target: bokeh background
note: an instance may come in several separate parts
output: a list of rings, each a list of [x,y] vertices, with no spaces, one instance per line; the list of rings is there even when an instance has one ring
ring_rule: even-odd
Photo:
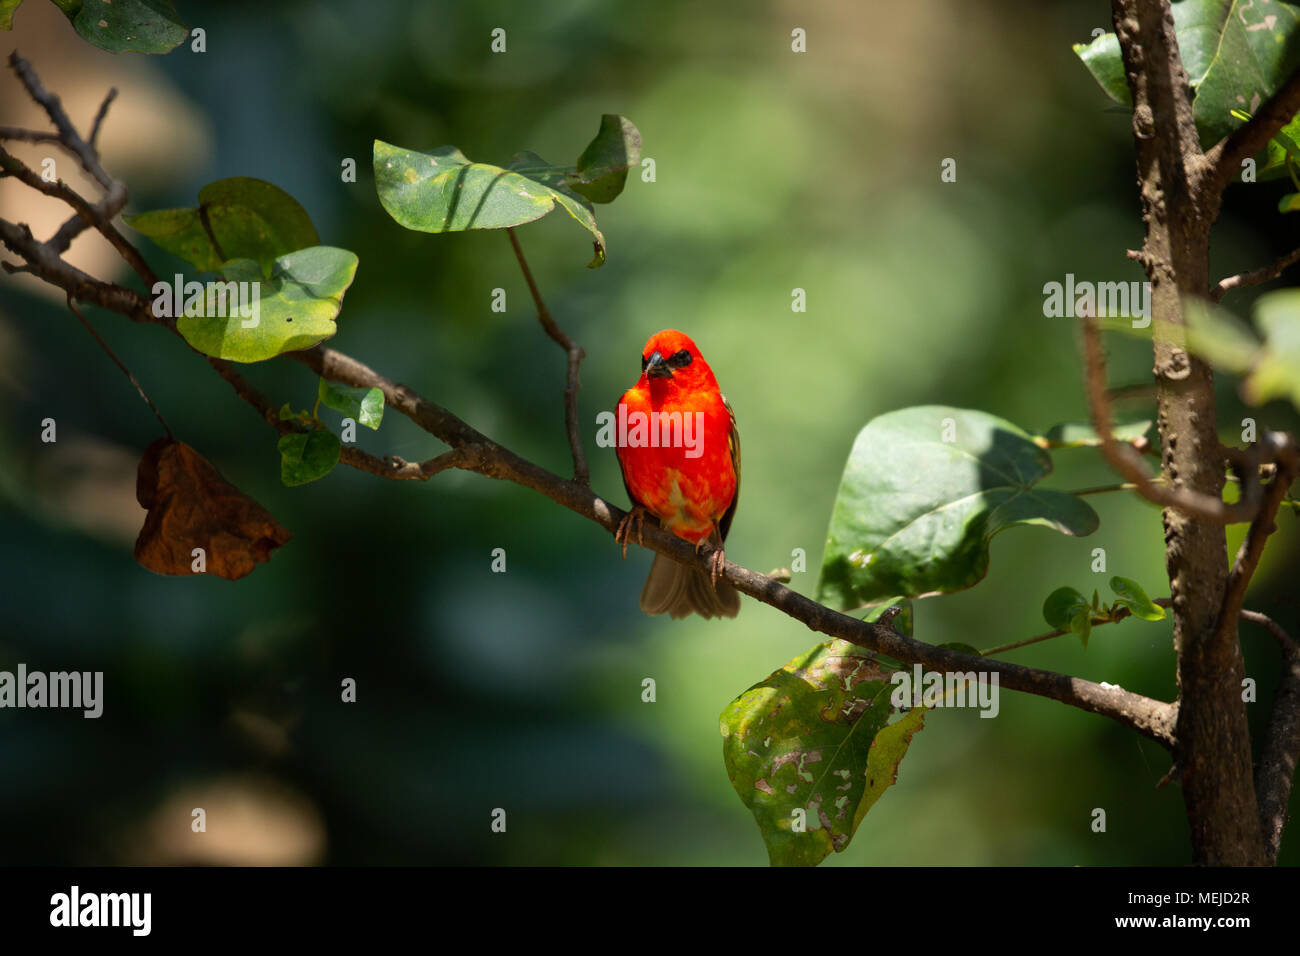
[[[598,212],[610,249],[606,267],[587,271],[588,235],[560,213],[519,231],[552,312],[586,348],[581,406],[596,491],[624,501],[613,453],[593,447],[595,419],[637,375],[640,344],[661,327],[693,334],[738,412],[744,444],[743,492],[727,555],[758,571],[789,564],[795,547],[809,555],[792,586],[812,594],[839,475],[856,431],[877,413],[936,402],[985,409],[1033,430],[1086,417],[1073,323],[1041,314],[1046,281],[1142,279],[1123,253],[1141,242],[1128,117],[1107,102],[1069,47],[1110,22],[1106,2],[931,2],[476,2],[177,3],[187,23],[207,29],[207,52],[112,56],[87,45],[49,3],[27,0],[0,52],[16,46],[85,125],[109,86],[120,88],[101,137],[106,166],[132,189],[131,211],[193,204],[203,183],[239,174],[272,180],[304,203],[325,242],[357,251],[361,263],[332,344],[429,396],[520,453],[565,474],[561,352],[541,333],[503,233],[429,236],[403,231],[378,206],[369,169],[373,138],[421,149],[449,143],[489,163],[527,147],[554,161],[573,161],[608,111],[635,121],[658,173]],[[157,578],[133,563],[135,462],[159,431],[147,408],[51,290],[23,275],[0,281],[0,668],[104,670],[105,716],[95,721],[62,711],[0,711],[0,863],[603,864],[765,864],[766,851],[724,772],[717,716],[733,697],[818,641],[786,616],[748,600],[734,622],[648,620],[636,607],[650,555],[633,547],[625,563],[604,531],[520,487],[454,471],[425,484],[387,482],[343,467],[312,486],[282,487],[274,434],[177,338],[93,309],[86,313],[146,387],[176,431],[291,529],[294,540],[244,581]],[[971,711],[936,711],[848,850],[825,864],[1180,864],[1190,859],[1179,789],[1154,786],[1169,767],[1164,751],[1099,717],[1008,691],[995,721]],[[994,540],[990,574],[975,589],[917,604],[917,636],[989,647],[1042,632],[1041,599],[1062,583],[1090,591],[1118,572],[1165,594],[1159,511],[1123,494],[1095,496],[1102,530],[1086,540],[1016,528]],[[1169,625],[1130,621],[1097,630],[1087,649],[1064,637],[1007,657],[1169,699],[1176,692]],[[1216,235],[1214,273],[1258,265],[1295,245],[1293,225],[1274,213],[1279,185],[1235,186]],[[1247,603],[1296,627],[1297,517],[1286,513]],[[298,363],[271,362],[248,373],[275,401],[310,406],[317,381]],[[418,460],[442,446],[393,413],[361,446]],[[48,236],[67,210],[2,180],[2,213]],[[1261,729],[1276,680],[1276,652],[1266,635],[1245,626],[1242,646],[1261,693],[1251,723]],[[1051,487],[1078,488],[1114,481],[1093,451],[1058,452]],[[1139,342],[1112,342],[1114,383],[1149,382],[1150,355]],[[135,282],[96,235],[76,243],[73,260],[104,278]],[[42,125],[8,70],[0,78],[0,124]],[[1244,417],[1232,381],[1219,382],[1223,425]],[[1296,427],[1289,407],[1254,410],[1262,425]],[[140,239],[160,274],[182,264]],[[1141,394],[1120,409],[1127,420],[1151,415]],[[190,808],[207,809],[208,833],[190,833]],[[58,420],[58,444],[39,442],[44,417]],[[489,52],[492,28],[507,29],[508,53]],[[358,680],[358,703],[340,703],[342,678]],[[1107,549],[1108,575],[1090,572],[1091,550]],[[790,52],[792,28],[806,29],[808,53]],[[1108,810],[1108,832],[1091,832],[1092,808]],[[508,811],[507,833],[489,832],[495,807]],[[357,183],[339,181],[343,158],[357,160]],[[807,290],[808,312],[791,314],[793,288]],[[957,160],[957,182],[939,181],[943,158]],[[508,573],[489,570],[496,547],[507,549]],[[657,702],[641,702],[642,678],[657,680]],[[507,289],[508,312],[489,309],[495,287]],[[1300,861],[1300,839],[1291,834],[1282,861]],[[1244,315],[1253,293],[1235,293],[1228,303]]]

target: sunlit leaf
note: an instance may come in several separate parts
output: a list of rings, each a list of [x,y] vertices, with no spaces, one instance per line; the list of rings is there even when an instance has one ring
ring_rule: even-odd
[[[892,595],[918,596],[959,590],[977,583],[987,571],[991,538],[1013,525],[1037,525],[1072,535],[1088,535],[1098,527],[1098,517],[1089,505],[1071,494],[1033,487],[1052,470],[1051,457],[1017,426],[984,412],[941,406],[923,406],[894,411],[874,419],[859,433],[848,460],[833,509],[818,594],[822,601],[847,610]]]

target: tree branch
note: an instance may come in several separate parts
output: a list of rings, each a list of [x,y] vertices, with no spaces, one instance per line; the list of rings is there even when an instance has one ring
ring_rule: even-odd
[[[1255,785],[1258,797],[1260,821],[1268,862],[1275,863],[1287,820],[1287,812],[1300,752],[1300,651],[1292,640],[1289,647],[1284,645],[1282,674],[1276,694],[1265,739],[1256,768]]]
[[[1253,271],[1241,273],[1223,279],[1211,290],[1210,299],[1214,302],[1219,302],[1227,292],[1240,287],[1260,284],[1279,277],[1283,271],[1300,260],[1300,247],[1267,265]]]
[[[1093,427],[1100,439],[1102,453],[1114,469],[1130,483],[1141,496],[1158,505],[1174,508],[1198,518],[1218,524],[1227,524],[1251,521],[1258,513],[1260,508],[1258,482],[1250,480],[1250,472],[1241,475],[1243,488],[1241,500],[1231,504],[1207,494],[1159,481],[1147,472],[1140,453],[1129,444],[1116,439],[1112,432],[1110,397],[1106,387],[1106,370],[1105,357],[1096,320],[1086,316],[1081,323],[1083,334],[1085,365],[1085,382]]]
[[[1241,171],[1242,163],[1263,151],[1269,142],[1300,110],[1300,70],[1296,70],[1259,109],[1251,119],[1205,153],[1199,191],[1207,200],[1213,199],[1212,208],[1218,208],[1218,200],[1225,188]]]
[[[356,468],[389,478],[426,478],[448,468],[460,468],[530,488],[613,533],[626,513],[594,493],[587,484],[580,440],[573,443],[576,424],[576,370],[583,353],[551,320],[520,253],[521,262],[548,335],[565,347],[570,359],[570,392],[575,400],[566,402],[566,415],[575,452],[575,480],[566,480],[514,453],[408,387],[388,379],[355,359],[322,345],[282,356],[305,365],[324,379],[355,387],[380,388],[389,406],[450,446],[450,451],[418,465],[398,459],[387,462],[353,448],[344,448],[342,460]],[[721,573],[737,589],[777,609],[811,629],[911,664],[919,664],[934,671],[998,673],[1002,687],[1052,699],[1111,719],[1171,748],[1178,706],[1138,695],[1114,686],[950,650],[905,637],[886,625],[865,622],[817,603],[769,577],[726,560]],[[65,262],[51,244],[38,242],[27,227],[0,220],[0,241],[25,260],[31,273],[77,297],[140,322],[159,325],[178,335],[174,321],[154,315],[148,298],[132,290],[96,280]],[[282,433],[300,428],[297,423],[280,421],[273,404],[223,359],[204,358],[269,425]],[[643,530],[644,547],[705,571],[711,568],[712,548],[698,552],[690,543],[648,523]],[[61,112],[55,99],[45,94],[24,61],[18,60],[20,76],[53,116]]]
[[[547,335],[565,350],[567,358],[567,367],[565,397],[565,415],[568,438],[574,466],[574,480],[581,484],[589,484],[589,471],[584,452],[578,415],[579,367],[586,353],[556,323],[547,308],[532,274],[513,228],[506,227],[506,232],[537,309],[539,320]]]
[[[1289,435],[1269,432],[1262,436],[1260,445],[1266,445],[1276,466],[1276,471],[1263,496],[1262,504],[1239,549],[1228,577],[1216,628],[1217,639],[1227,641],[1236,637],[1237,622],[1246,590],[1263,553],[1268,538],[1276,529],[1275,518],[1284,496],[1295,479],[1300,463],[1300,457]]]

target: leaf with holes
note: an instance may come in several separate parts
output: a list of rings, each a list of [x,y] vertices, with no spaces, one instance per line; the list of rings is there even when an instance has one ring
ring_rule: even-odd
[[[1296,41],[1300,10],[1293,4],[1270,0],[1181,0],[1172,4],[1175,34],[1190,86],[1194,89],[1193,114],[1203,144],[1212,143],[1226,135],[1242,121],[1233,113],[1252,112],[1273,93],[1300,63],[1300,46]],[[1132,105],[1117,38],[1108,32],[1087,44],[1076,44],[1073,49],[1109,97],[1127,107]],[[1270,148],[1268,165],[1271,169],[1276,151]]]
[[[189,30],[180,19],[171,0],[55,0],[57,4],[72,23],[78,34],[91,43],[111,53],[135,52],[149,54],[164,54],[175,48],[189,36]]]
[[[899,766],[915,733],[923,727],[924,707],[901,713],[891,704],[893,667],[861,647],[837,639],[814,647],[738,697],[721,713],[720,724],[729,779],[757,822],[773,865],[816,865],[833,850],[841,851],[848,845],[868,811],[895,780]]]

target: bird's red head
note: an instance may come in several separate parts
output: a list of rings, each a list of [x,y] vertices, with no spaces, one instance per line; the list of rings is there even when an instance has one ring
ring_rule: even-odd
[[[717,390],[716,380],[708,364],[691,338],[677,330],[668,329],[659,332],[649,338],[642,351],[642,384],[648,384],[653,391],[675,387],[689,390],[702,389]]]

